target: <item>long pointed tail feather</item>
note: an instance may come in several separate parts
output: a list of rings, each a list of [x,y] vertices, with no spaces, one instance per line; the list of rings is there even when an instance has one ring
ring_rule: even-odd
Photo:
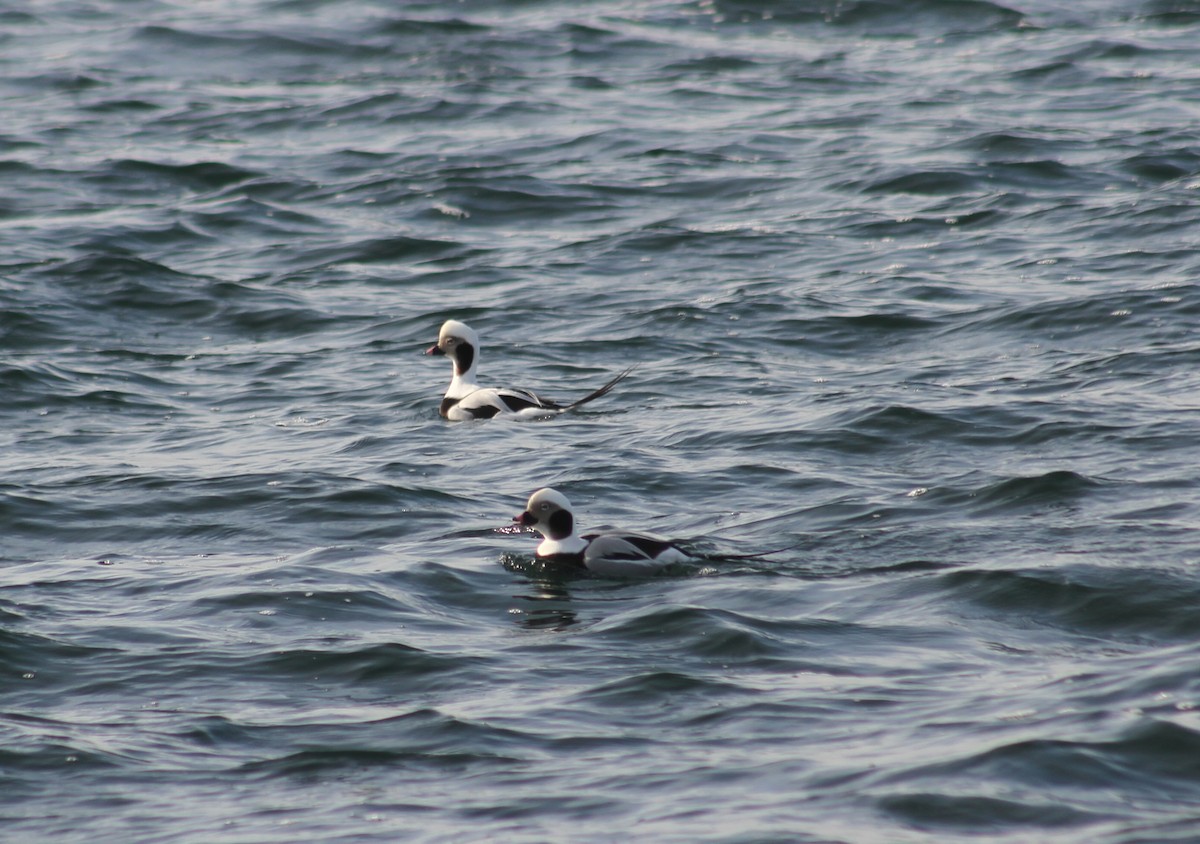
[[[634,365],[624,370],[615,377],[599,388],[578,400],[562,407],[562,411],[568,411],[579,407],[605,395],[615,386],[629,375],[637,365]]]

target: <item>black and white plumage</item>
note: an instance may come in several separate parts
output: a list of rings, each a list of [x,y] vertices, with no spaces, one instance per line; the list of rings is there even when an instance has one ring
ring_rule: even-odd
[[[669,564],[689,560],[691,556],[669,540],[645,534],[617,531],[580,535],[576,531],[575,520],[570,502],[563,494],[551,488],[543,488],[530,495],[525,510],[512,520],[523,526],[535,528],[544,538],[537,548],[536,555],[539,560],[581,567],[592,573],[608,576],[624,577],[651,574]]]
[[[453,377],[441,403],[439,411],[442,416],[453,421],[491,418],[499,414],[527,418],[539,418],[574,409],[604,395],[629,374],[630,369],[626,369],[600,388],[570,404],[559,404],[541,397],[531,391],[521,389],[480,387],[477,382],[477,370],[479,354],[479,341],[477,333],[464,323],[449,319],[442,325],[437,343],[426,350],[425,354],[451,357],[453,364]]]

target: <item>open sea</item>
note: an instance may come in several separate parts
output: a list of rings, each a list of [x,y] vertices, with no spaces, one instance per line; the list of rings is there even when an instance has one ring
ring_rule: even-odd
[[[0,3],[0,822],[3,841],[282,844],[293,842],[1056,842],[1200,842],[1200,4],[1194,0],[671,0],[388,2],[381,0],[12,0]],[[550,484],[571,497],[583,526],[645,530],[684,541],[698,559],[643,579],[598,579],[535,564],[536,537],[510,525],[531,491]],[[437,411],[451,365],[422,355],[449,317],[480,331],[482,381],[571,401],[636,363],[614,392],[576,412],[545,421],[445,422]]]

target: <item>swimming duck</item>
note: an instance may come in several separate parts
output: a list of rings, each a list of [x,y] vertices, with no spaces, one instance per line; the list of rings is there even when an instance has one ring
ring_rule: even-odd
[[[442,325],[437,343],[426,350],[425,354],[450,357],[453,364],[453,377],[438,410],[442,416],[453,421],[491,418],[501,414],[521,418],[540,418],[572,410],[604,395],[629,374],[632,368],[625,370],[596,390],[574,402],[564,405],[543,398],[531,391],[522,389],[480,387],[476,381],[479,352],[479,339],[477,333],[463,322],[449,319]]]
[[[608,576],[627,576],[651,574],[669,564],[692,559],[691,555],[669,540],[641,533],[615,531],[578,535],[571,504],[565,495],[552,488],[542,488],[531,495],[523,512],[514,517],[513,521],[522,526],[535,528],[544,538],[535,551],[537,560],[581,567],[592,573]]]

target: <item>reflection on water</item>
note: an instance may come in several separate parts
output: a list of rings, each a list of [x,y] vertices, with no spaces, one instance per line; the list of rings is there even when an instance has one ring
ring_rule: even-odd
[[[577,612],[570,606],[571,596],[567,586],[570,581],[586,575],[578,570],[545,563],[530,556],[504,554],[501,558],[502,565],[508,570],[526,575],[527,579],[521,583],[529,588],[528,594],[519,594],[512,597],[521,603],[509,609],[517,624],[528,629],[562,630],[578,624]]]
[[[565,584],[546,581],[532,580],[526,582],[530,588],[530,594],[512,596],[522,604],[509,609],[519,626],[529,629],[563,630],[578,624],[578,618],[574,609],[570,606],[571,596]]]
[[[578,623],[578,618],[571,606],[571,594],[564,583],[547,580],[526,580],[530,594],[511,595],[522,604],[512,607],[509,611],[519,626],[532,630],[564,630]]]

